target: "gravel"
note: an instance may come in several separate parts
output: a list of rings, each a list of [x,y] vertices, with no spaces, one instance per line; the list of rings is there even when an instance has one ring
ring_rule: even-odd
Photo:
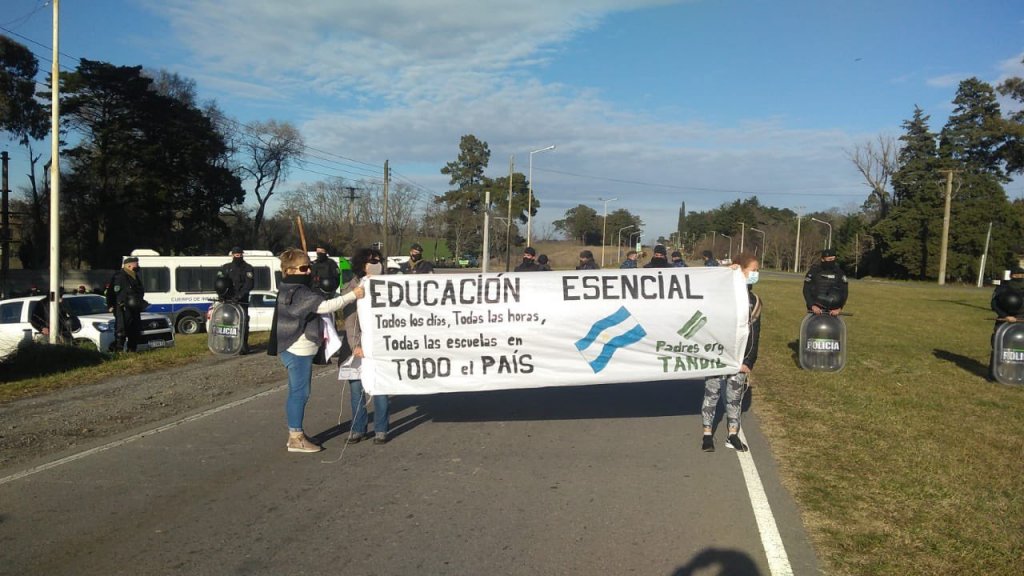
[[[94,384],[73,387],[0,405],[0,470],[11,472],[39,460],[49,460],[93,447],[111,439],[170,421],[283,384],[287,380],[278,358],[256,352],[242,357],[208,356],[183,366],[145,374],[113,378]]]

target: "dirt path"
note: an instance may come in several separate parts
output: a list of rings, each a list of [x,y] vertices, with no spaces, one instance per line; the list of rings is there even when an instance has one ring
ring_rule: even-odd
[[[157,372],[109,379],[95,384],[71,388],[48,394],[0,405],[0,470],[10,471],[42,458],[85,449],[126,432],[183,416],[282,384],[287,376],[277,359],[259,351],[243,357],[202,357],[187,365]]]

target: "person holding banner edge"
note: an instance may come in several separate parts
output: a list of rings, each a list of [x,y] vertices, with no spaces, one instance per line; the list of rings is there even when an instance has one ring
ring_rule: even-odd
[[[360,327],[355,300],[342,309],[344,328],[344,341],[347,346],[343,347],[339,357],[339,380],[347,380],[350,385],[350,401],[352,412],[352,421],[346,443],[351,444],[358,443],[367,437],[367,402],[361,379],[361,369],[364,356],[361,341],[362,332]],[[352,270],[358,282],[367,277],[384,274],[383,255],[376,248],[364,248],[357,251],[352,259]],[[374,418],[374,444],[385,444],[388,440],[389,400],[387,395],[378,394],[373,396]],[[351,281],[342,294],[350,293],[356,283]]]
[[[744,252],[734,256],[731,267],[742,272],[746,280],[748,294],[749,326],[749,335],[742,363],[737,374],[727,376],[723,375],[708,377],[705,382],[705,392],[701,410],[703,427],[702,450],[706,452],[714,452],[713,427],[722,387],[726,388],[725,410],[728,430],[727,446],[741,452],[749,450],[738,436],[740,425],[741,407],[742,399],[748,387],[748,378],[757,360],[760,329],[761,300],[751,289],[758,280],[759,261],[753,253]]]
[[[323,328],[320,314],[332,313],[364,296],[364,290],[359,285],[341,297],[328,299],[313,287],[310,260],[305,250],[291,247],[280,254],[282,278],[270,333],[267,355],[279,355],[282,363],[287,368],[289,389],[286,404],[286,412],[289,434],[286,447],[289,452],[318,453],[322,448],[305,435],[303,429],[304,412],[310,393],[313,361],[323,341]]]

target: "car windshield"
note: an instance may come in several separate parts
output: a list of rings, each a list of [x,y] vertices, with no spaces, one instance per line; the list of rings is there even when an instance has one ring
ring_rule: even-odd
[[[105,298],[98,295],[87,295],[71,298],[64,298],[63,302],[72,315],[78,316],[100,314],[104,314],[108,313]]]

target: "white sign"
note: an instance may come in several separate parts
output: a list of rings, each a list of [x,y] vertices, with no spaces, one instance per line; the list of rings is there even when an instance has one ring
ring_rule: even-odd
[[[357,302],[365,361],[362,372],[363,384],[371,394],[419,394],[699,378],[739,372],[748,334],[748,298],[743,274],[725,267],[542,272],[491,274],[452,274],[375,276],[363,282],[367,296]]]

